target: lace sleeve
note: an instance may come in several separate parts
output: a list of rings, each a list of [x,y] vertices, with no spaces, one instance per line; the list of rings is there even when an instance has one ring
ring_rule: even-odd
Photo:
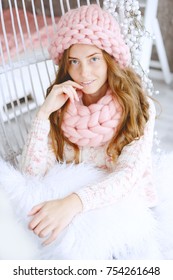
[[[21,157],[20,166],[21,171],[30,175],[39,176],[44,176],[47,171],[54,165],[56,159],[50,142],[49,134],[50,128],[50,124],[49,120],[40,120],[36,118],[33,122],[33,124],[29,134],[28,135],[26,143],[24,147],[23,152]]]
[[[139,140],[135,140],[131,143],[124,147],[119,157],[115,168],[113,172],[106,177],[103,181],[94,185],[85,187],[85,188],[80,190],[76,193],[80,198],[83,204],[83,211],[85,211],[100,207],[107,206],[118,201],[133,191],[136,182],[141,179],[146,169],[148,161],[148,158],[150,158],[152,146],[153,134],[155,118],[155,108],[152,100],[149,100],[150,108],[149,110],[150,116],[145,128],[143,136]]]

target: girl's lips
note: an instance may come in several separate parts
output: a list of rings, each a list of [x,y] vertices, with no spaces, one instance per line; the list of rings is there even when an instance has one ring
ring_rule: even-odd
[[[94,82],[96,80],[92,80],[92,81],[83,82],[79,83],[84,87],[85,86],[87,86]]]

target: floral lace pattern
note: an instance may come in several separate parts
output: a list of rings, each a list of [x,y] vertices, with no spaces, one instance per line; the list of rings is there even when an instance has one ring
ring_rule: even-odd
[[[135,140],[131,143],[124,147],[115,165],[113,167],[111,162],[106,153],[107,145],[93,148],[85,147],[81,148],[80,153],[80,161],[94,164],[98,167],[110,170],[111,171],[103,181],[91,186],[87,186],[75,193],[80,197],[83,204],[83,211],[87,211],[95,208],[104,207],[117,202],[132,192],[136,191],[145,196],[149,206],[154,206],[157,202],[157,195],[152,180],[152,165],[151,154],[155,116],[155,108],[153,103],[149,98],[150,110],[150,117],[145,128],[144,135],[139,140]],[[23,172],[33,176],[44,176],[49,169],[55,164],[56,160],[55,155],[51,146],[49,135],[50,128],[50,124],[48,120],[44,121],[36,118],[33,123],[32,128],[28,136],[23,152],[21,162],[21,169]],[[65,144],[64,155],[66,162],[73,160],[73,149],[69,146]]]

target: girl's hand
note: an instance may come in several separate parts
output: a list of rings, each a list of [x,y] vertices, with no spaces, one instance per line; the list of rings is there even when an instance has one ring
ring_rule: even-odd
[[[41,119],[48,119],[51,113],[58,110],[59,109],[64,105],[66,101],[70,98],[71,102],[75,102],[73,101],[75,100],[79,101],[79,98],[77,94],[76,89],[82,89],[83,87],[79,84],[70,80],[61,84],[55,85],[53,87],[49,94],[46,98],[43,104],[37,114],[37,117]]]
[[[31,210],[28,215],[33,217],[28,226],[30,230],[34,230],[32,231],[41,238],[43,238],[49,235],[49,236],[43,243],[43,245],[47,245],[54,241],[57,237],[60,232],[67,226],[78,213],[82,211],[82,203],[79,197],[75,194],[71,194],[63,199],[44,202],[38,205],[34,206]]]

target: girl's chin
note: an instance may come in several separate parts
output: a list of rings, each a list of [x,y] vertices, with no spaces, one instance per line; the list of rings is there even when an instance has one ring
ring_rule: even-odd
[[[89,88],[91,89],[87,88],[82,88],[82,92],[85,94],[89,95],[93,95],[97,93],[98,91],[99,93],[99,89],[97,89]]]

